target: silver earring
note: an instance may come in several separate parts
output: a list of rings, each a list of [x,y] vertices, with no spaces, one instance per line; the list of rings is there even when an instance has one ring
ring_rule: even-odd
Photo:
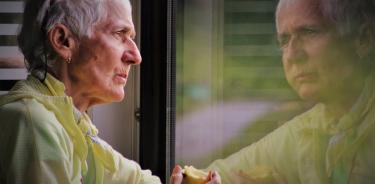
[[[66,60],[66,61],[69,65],[71,62],[71,57],[68,57]]]

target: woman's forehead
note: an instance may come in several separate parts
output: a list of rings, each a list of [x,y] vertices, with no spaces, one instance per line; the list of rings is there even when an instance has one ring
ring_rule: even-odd
[[[128,13],[131,14],[131,5],[129,0],[108,0],[107,2],[109,10],[109,13],[112,14]]]
[[[111,19],[130,19],[132,18],[132,14],[130,2],[127,0],[110,0],[108,4],[108,13],[107,17]]]
[[[310,14],[321,15],[321,5],[320,0],[280,0],[277,6],[276,15],[277,16],[279,16],[280,13],[288,13],[288,11],[298,11],[302,12],[306,14]]]
[[[111,27],[128,26],[133,24],[132,20],[132,16],[130,2],[127,0],[108,0],[107,2],[106,9],[107,7],[106,15],[102,22],[97,25],[100,27]]]
[[[318,22],[322,24],[327,24],[327,20],[325,20],[319,7],[319,5],[318,1],[314,0],[284,0],[285,1],[289,3],[280,4],[279,3],[276,15],[276,26],[279,27],[280,22],[287,20],[290,21],[294,21],[292,20],[302,23],[314,23],[316,24]],[[283,0],[279,2],[283,3]]]

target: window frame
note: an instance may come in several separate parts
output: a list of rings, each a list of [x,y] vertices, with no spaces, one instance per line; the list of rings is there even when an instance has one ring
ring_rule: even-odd
[[[162,182],[165,183],[169,177],[171,170],[174,166],[175,114],[175,18],[176,0],[157,0],[153,1],[141,0],[141,53],[143,60],[141,66],[140,93],[140,145],[139,160],[142,168],[151,170],[153,174],[159,176]]]

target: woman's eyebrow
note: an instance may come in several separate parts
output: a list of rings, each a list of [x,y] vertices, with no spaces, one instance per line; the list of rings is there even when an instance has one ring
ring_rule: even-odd
[[[126,25],[122,25],[120,26],[116,26],[115,29],[117,31],[121,31],[125,33],[134,39],[136,36],[136,34],[135,30],[131,27]]]

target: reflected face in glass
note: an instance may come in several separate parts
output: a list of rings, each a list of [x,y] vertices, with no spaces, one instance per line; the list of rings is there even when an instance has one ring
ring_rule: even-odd
[[[131,8],[128,1],[109,1],[115,3],[108,5],[109,12],[107,18],[93,28],[92,36],[83,38],[79,42],[79,47],[77,52],[73,56],[69,71],[74,81],[76,88],[75,90],[84,91],[84,97],[96,101],[93,103],[104,103],[123,100],[124,94],[124,87],[129,76],[129,72],[132,64],[139,64],[142,60],[138,49],[134,41],[135,33],[131,15]]]
[[[345,85],[348,85],[355,74],[355,68],[358,68],[358,57],[355,51],[355,41],[347,38],[340,37],[335,29],[329,25],[333,25],[322,18],[321,14],[317,9],[318,6],[315,0],[299,0],[287,5],[280,7],[277,16],[277,29],[278,39],[282,52],[282,59],[286,77],[289,83],[302,99],[315,101],[316,102],[321,102],[325,100],[332,100],[346,88]]]

